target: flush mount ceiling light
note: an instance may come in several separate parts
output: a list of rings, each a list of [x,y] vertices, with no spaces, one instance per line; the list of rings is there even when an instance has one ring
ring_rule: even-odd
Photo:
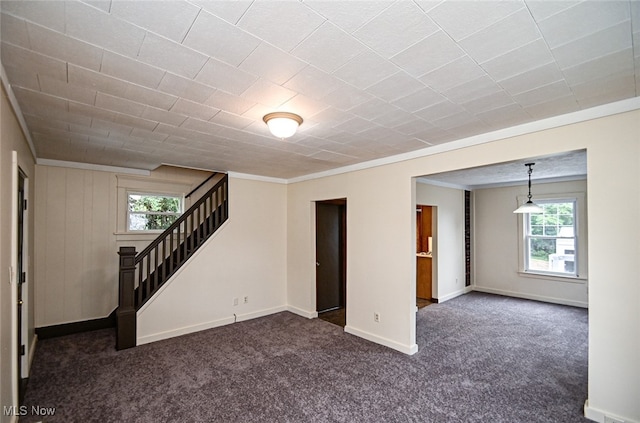
[[[531,181],[532,167],[536,163],[528,163],[524,165],[528,167],[528,201],[512,212],[515,213],[522,213],[520,214],[529,213],[542,213],[543,209],[531,200],[532,196],[531,191]]]
[[[287,112],[275,112],[267,114],[263,117],[263,121],[267,124],[271,133],[275,136],[282,139],[290,137],[294,135],[299,125],[302,124],[303,120],[299,115]]]

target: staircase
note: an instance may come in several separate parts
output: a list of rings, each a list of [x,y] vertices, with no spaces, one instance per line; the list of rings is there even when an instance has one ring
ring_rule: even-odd
[[[228,177],[226,175],[198,200],[148,246],[138,254],[133,247],[121,247],[119,252],[120,260],[119,285],[119,305],[116,312],[117,328],[116,349],[120,350],[136,346],[136,320],[137,312],[205,242],[228,219]]]

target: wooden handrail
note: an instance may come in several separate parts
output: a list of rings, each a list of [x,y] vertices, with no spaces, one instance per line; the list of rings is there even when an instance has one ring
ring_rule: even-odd
[[[217,172],[213,172],[212,174],[197,186],[187,194],[186,193],[185,198],[188,198],[195,192],[210,180],[219,173]]]
[[[140,258],[146,255],[156,247],[176,229],[180,226],[180,224],[187,220],[199,206],[224,184],[228,182],[228,177],[226,174],[224,177],[197,201],[163,232],[150,244],[136,256],[136,263],[140,262]]]

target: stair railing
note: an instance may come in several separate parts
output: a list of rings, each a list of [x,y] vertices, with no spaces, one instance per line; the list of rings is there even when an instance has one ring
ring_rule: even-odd
[[[119,252],[120,258],[119,287],[119,305],[116,313],[117,321],[117,337],[116,346],[118,350],[136,346],[136,313],[159,289],[195,252],[228,218],[228,176],[226,175],[198,200],[171,225],[143,250],[136,255],[135,247],[121,247]]]

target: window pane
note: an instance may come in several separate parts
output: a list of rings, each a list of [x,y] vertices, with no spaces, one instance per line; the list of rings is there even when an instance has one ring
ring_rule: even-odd
[[[544,229],[544,235],[551,236],[556,236],[557,234],[557,227],[555,226],[545,226]]]
[[[543,226],[540,225],[536,225],[531,227],[531,234],[534,235],[543,235]]]
[[[129,211],[137,212],[141,212],[145,211],[150,212],[171,212],[176,213],[180,212],[180,198],[177,197],[129,194]]]
[[[179,215],[167,214],[130,213],[129,230],[139,231],[152,230],[163,230],[167,228],[178,219]]]

